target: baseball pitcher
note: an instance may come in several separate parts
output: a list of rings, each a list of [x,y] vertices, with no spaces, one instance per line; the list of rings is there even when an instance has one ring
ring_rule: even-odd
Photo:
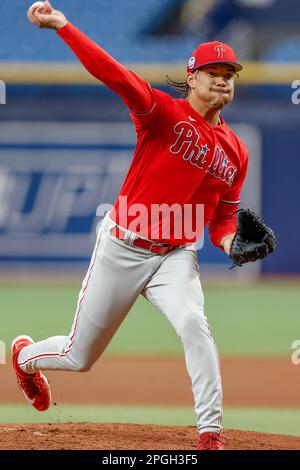
[[[68,336],[57,336],[35,343],[29,336],[19,336],[13,342],[13,364],[19,385],[28,401],[39,411],[47,410],[51,401],[49,385],[41,370],[88,371],[103,352],[140,294],[160,310],[174,327],[183,345],[186,365],[192,384],[199,437],[198,450],[222,450],[224,446],[221,435],[222,405],[222,390],[218,354],[204,310],[204,298],[201,285],[195,244],[207,223],[212,242],[230,256],[232,240],[237,236],[237,210],[242,186],[246,175],[248,154],[246,146],[229,127],[221,115],[221,111],[234,97],[235,76],[242,69],[232,48],[218,41],[200,44],[188,60],[186,82],[177,83],[169,79],[169,83],[181,92],[182,96],[179,100],[152,87],[142,78],[119,63],[67,20],[63,13],[54,9],[49,1],[35,3],[28,11],[29,22],[42,28],[51,28],[65,42],[88,71],[121,97],[127,107],[136,130],[137,142],[131,164],[112,211],[106,215],[97,231],[97,238],[90,265],[80,291],[74,323]],[[273,250],[267,236],[254,241],[248,261],[262,258]],[[234,262],[240,264],[236,252]]]

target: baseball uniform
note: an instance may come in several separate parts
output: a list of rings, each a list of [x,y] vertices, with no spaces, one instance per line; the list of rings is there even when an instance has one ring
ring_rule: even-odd
[[[136,130],[137,143],[131,164],[113,209],[104,219],[97,232],[97,239],[91,262],[80,293],[73,326],[68,336],[56,336],[26,347],[20,352],[18,363],[23,372],[32,373],[39,370],[87,371],[102,353],[139,295],[143,295],[165,315],[175,329],[183,345],[187,369],[191,379],[199,432],[217,432],[221,430],[222,407],[222,390],[218,354],[204,311],[204,301],[195,246],[207,224],[212,242],[218,247],[223,236],[236,232],[236,217],[232,214],[236,211],[247,168],[247,150],[244,143],[235,135],[222,117],[218,125],[212,126],[184,99],[175,99],[162,91],[153,88],[142,78],[120,64],[69,22],[57,33],[73,51],[88,71],[121,97],[128,108]],[[199,207],[204,208],[201,219],[197,220]],[[171,212],[160,210],[163,205],[173,208]],[[217,57],[223,51],[214,47]]]

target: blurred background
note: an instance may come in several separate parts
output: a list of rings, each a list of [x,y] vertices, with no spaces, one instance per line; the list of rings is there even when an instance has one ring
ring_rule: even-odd
[[[241,205],[259,212],[278,235],[278,249],[263,262],[230,271],[227,256],[212,246],[206,233],[204,247],[199,252],[200,269],[206,298],[206,311],[220,352],[224,379],[225,427],[300,435],[300,386],[297,350],[294,341],[300,338],[300,253],[299,246],[300,160],[298,156],[300,120],[298,99],[300,83],[300,3],[296,0],[142,0],[53,0],[53,6],[118,60],[147,79],[152,85],[173,94],[165,82],[166,74],[177,80],[185,79],[185,65],[191,53],[200,42],[220,39],[235,48],[244,67],[237,82],[235,101],[224,112],[224,117],[249,147],[250,165]],[[87,73],[55,32],[35,28],[27,21],[26,12],[31,3],[23,0],[3,0],[0,5],[0,102],[0,258],[1,340],[7,346],[15,335],[25,332],[38,340],[55,334],[67,334],[71,325],[82,278],[87,268],[95,239],[97,205],[113,204],[131,160],[135,142],[135,133],[126,108],[121,100]],[[139,300],[90,377],[97,384],[95,396],[86,390],[86,376],[53,373],[57,407],[40,416],[23,404],[8,365],[1,366],[0,371],[7,384],[0,393],[2,421],[98,420],[171,424],[194,424],[192,401],[182,359],[181,345],[165,319],[143,300]],[[2,362],[9,362],[8,345]],[[169,378],[163,386],[159,373]]]

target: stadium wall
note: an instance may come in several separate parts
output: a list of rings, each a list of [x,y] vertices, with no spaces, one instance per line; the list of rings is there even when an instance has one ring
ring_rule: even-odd
[[[134,148],[135,135],[127,110],[119,98],[103,87],[92,85],[29,85],[7,84],[7,104],[0,107],[0,197],[1,201],[0,220],[0,261],[1,265],[36,264],[87,263],[92,249],[96,225],[99,220],[95,216],[96,207],[103,202],[112,204],[120,187]],[[241,203],[258,210],[279,235],[278,251],[261,265],[261,270],[266,273],[300,273],[300,254],[293,249],[300,237],[300,223],[294,216],[298,213],[300,161],[296,152],[299,130],[299,108],[291,103],[291,87],[287,85],[243,85],[238,87],[236,100],[223,114],[247,144],[250,150],[251,164]],[[199,254],[201,261],[214,269],[228,269],[227,257],[211,246],[206,233],[205,248]]]

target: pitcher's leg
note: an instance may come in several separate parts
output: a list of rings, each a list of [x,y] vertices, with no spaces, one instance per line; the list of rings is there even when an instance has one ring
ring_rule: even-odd
[[[210,331],[209,325],[204,312],[204,299],[198,271],[196,256],[192,251],[182,250],[171,253],[166,257],[144,291],[146,298],[163,312],[174,327],[183,344],[186,364],[191,381],[195,402],[195,408],[199,432],[217,432],[221,430],[222,408],[222,390],[218,352]]]
[[[76,315],[74,321],[72,330],[69,336],[56,336],[24,348],[19,355],[18,363],[22,370],[29,373],[42,369],[84,371],[88,370],[105,349],[111,339],[133,304],[149,276],[147,269],[147,260],[140,259],[140,255],[128,254],[125,247],[115,244],[106,233],[96,246],[90,267],[80,292]]]

